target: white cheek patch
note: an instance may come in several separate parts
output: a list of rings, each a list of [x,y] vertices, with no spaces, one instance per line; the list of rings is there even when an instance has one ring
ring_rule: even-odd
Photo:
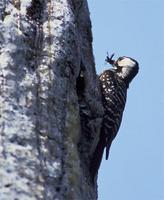
[[[119,61],[118,60],[118,65],[121,66],[127,66],[131,67],[135,66],[136,63],[132,60],[129,58],[124,58],[123,60]]]

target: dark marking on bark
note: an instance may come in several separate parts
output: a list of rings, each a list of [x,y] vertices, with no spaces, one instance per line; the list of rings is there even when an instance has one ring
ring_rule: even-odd
[[[77,94],[80,99],[81,96],[81,99],[84,95],[85,87],[85,80],[83,71],[80,71],[80,73],[76,80],[76,88]]]
[[[19,11],[20,9],[21,4],[20,0],[13,0],[14,7],[18,9]]]
[[[32,1],[31,5],[27,8],[27,16],[29,17],[33,20],[39,23],[41,22],[42,16],[43,5],[43,1],[39,0],[32,0]]]
[[[11,187],[12,185],[13,184],[9,183],[3,186],[7,187]]]

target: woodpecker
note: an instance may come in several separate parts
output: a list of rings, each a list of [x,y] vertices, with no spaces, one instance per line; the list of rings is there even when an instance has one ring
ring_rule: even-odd
[[[138,72],[139,68],[139,65],[137,61],[129,57],[123,56],[118,58],[116,61],[112,59],[114,55],[113,53],[110,58],[107,54],[107,57],[105,61],[112,65],[112,68],[104,71],[99,77],[100,87],[101,89],[102,99],[104,110],[104,114],[101,128],[99,141],[96,148],[91,161],[91,166],[90,171],[91,169],[92,178],[94,178],[98,171],[102,158],[104,150],[105,148],[106,150],[106,160],[108,160],[110,147],[113,140],[116,136],[120,126],[122,120],[123,112],[125,107],[127,94],[127,90],[131,81],[135,77]]]

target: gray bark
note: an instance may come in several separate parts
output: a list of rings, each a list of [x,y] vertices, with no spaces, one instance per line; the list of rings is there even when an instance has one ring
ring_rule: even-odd
[[[68,200],[93,200],[97,198],[97,184],[92,182],[89,171],[90,159],[96,145],[103,113],[92,51],[92,41],[91,26],[88,8],[86,0],[50,0],[46,1],[42,0],[2,0],[0,3],[0,200],[14,200],[18,199],[27,200]]]

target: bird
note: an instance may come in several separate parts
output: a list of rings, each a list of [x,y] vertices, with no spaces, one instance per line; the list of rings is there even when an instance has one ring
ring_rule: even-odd
[[[129,87],[129,85],[133,79],[137,74],[139,70],[139,65],[137,61],[130,57],[123,56],[118,58],[117,60],[113,60],[114,55],[113,53],[110,57],[107,53],[106,62],[112,65],[112,68],[105,70],[99,77],[99,81],[103,107],[104,109],[104,113],[102,122],[100,130],[100,134],[98,143],[93,154],[91,161],[91,165],[90,169],[92,178],[93,178],[97,175],[101,162],[103,156],[104,148],[106,152],[106,160],[108,160],[109,152],[112,142],[116,136],[120,127],[126,102],[127,96],[127,90]]]

